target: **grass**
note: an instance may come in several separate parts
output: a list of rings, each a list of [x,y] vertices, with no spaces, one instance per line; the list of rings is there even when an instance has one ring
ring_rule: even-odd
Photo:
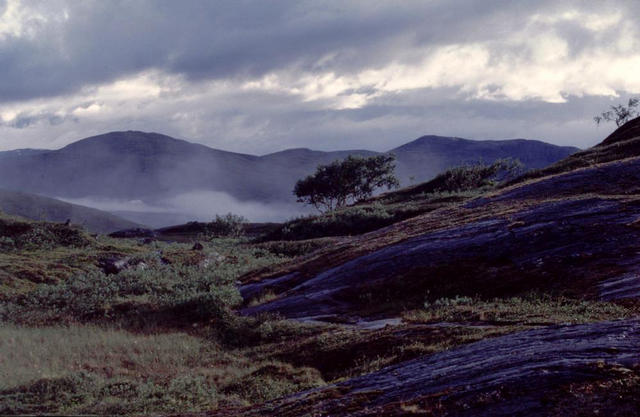
[[[499,325],[547,325],[565,323],[574,324],[627,318],[637,314],[637,309],[609,302],[589,301],[563,297],[553,297],[548,295],[532,294],[525,297],[497,298],[489,300],[476,299],[467,297],[444,298],[431,302],[426,302],[423,309],[407,311],[403,315],[403,319],[409,322],[418,323],[457,322],[464,323],[489,323]]]
[[[324,383],[316,370],[305,368],[297,368],[275,361],[254,361],[222,349],[214,343],[183,333],[143,335],[93,326],[52,327],[32,328],[5,326],[0,328],[0,392],[0,413],[28,413],[42,411],[62,413],[121,413],[175,411],[194,411],[214,408],[221,404],[236,404],[245,405],[268,400],[303,389],[317,386]]]
[[[135,240],[117,240],[100,237],[81,247],[34,240],[30,248],[11,248],[0,253],[0,260],[6,267],[0,307],[0,414],[30,413],[119,414],[209,410],[221,406],[245,406],[325,383],[317,370],[268,358],[250,357],[249,353],[255,346],[316,332],[304,326],[285,324],[276,319],[237,317],[231,309],[241,301],[235,285],[237,278],[250,270],[264,268],[290,259],[279,252],[247,244],[237,239],[218,239],[205,243],[203,250],[191,250],[192,244],[155,243],[140,246]],[[96,266],[102,255],[130,257],[138,267],[107,275]],[[26,278],[23,272],[28,269],[35,272]]]

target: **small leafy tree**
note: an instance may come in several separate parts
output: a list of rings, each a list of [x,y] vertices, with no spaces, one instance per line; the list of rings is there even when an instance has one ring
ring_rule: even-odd
[[[616,106],[610,106],[610,110],[602,113],[598,116],[593,118],[597,125],[604,121],[608,122],[612,121],[615,122],[618,127],[622,126],[630,120],[639,116],[640,114],[636,109],[640,104],[640,99],[636,98],[630,98],[628,102],[627,106],[620,104]]]
[[[206,235],[211,238],[220,237],[229,237],[236,238],[241,237],[244,233],[244,226],[248,221],[245,217],[231,213],[224,215],[216,215],[214,220],[206,225]]]
[[[293,191],[297,198],[297,201],[312,205],[321,211],[330,211],[371,196],[375,190],[385,187],[391,189],[399,186],[399,180],[394,176],[395,162],[395,155],[378,155],[366,158],[350,156],[343,160],[338,160],[326,165],[320,165],[314,174],[298,181]]]

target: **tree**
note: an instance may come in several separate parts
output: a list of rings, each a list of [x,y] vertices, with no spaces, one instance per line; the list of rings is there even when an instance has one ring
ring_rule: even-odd
[[[630,120],[639,116],[640,114],[636,109],[640,104],[640,99],[636,98],[630,98],[628,102],[627,106],[620,104],[616,106],[610,106],[610,110],[602,113],[598,116],[593,118],[597,125],[604,121],[611,122],[609,121],[614,121],[619,128],[621,126]]]
[[[399,180],[394,176],[395,162],[395,155],[378,155],[366,158],[350,156],[343,160],[338,160],[326,165],[318,166],[315,173],[297,182],[293,191],[297,198],[297,201],[312,205],[321,211],[330,211],[371,196],[375,190],[385,187],[389,189],[399,187]]]

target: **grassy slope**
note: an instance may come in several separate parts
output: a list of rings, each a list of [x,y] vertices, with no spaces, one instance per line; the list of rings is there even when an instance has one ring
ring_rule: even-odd
[[[72,224],[83,226],[93,233],[108,233],[119,230],[138,227],[139,225],[106,212],[95,209],[69,203],[54,199],[33,194],[0,189],[0,211],[13,215],[20,216],[34,220],[39,220],[55,222],[64,222],[69,218]]]

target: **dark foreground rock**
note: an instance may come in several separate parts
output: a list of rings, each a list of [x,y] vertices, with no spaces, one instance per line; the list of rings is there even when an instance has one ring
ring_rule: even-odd
[[[98,260],[98,266],[106,275],[113,274],[117,274],[124,270],[133,269],[146,269],[147,265],[141,260],[126,256],[116,255],[111,255],[103,257]]]
[[[479,342],[456,349],[409,361],[334,385],[300,393],[268,403],[257,409],[247,410],[220,411],[220,415],[266,416],[373,416],[377,415],[486,416],[534,416],[563,414],[567,400],[573,415],[602,415],[633,416],[640,412],[640,386],[637,382],[629,388],[612,382],[637,377],[640,364],[640,320],[628,320],[571,326],[558,326],[518,333]],[[598,398],[594,403],[582,404],[579,394],[582,389],[587,389],[591,400]]]

